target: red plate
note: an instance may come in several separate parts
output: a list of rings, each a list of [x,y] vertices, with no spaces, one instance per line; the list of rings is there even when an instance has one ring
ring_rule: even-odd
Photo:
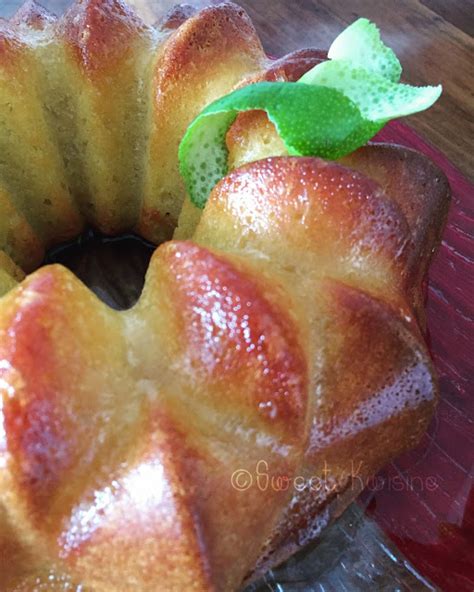
[[[474,552],[473,438],[474,416],[470,388],[473,373],[474,243],[471,236],[474,225],[474,189],[441,153],[428,144],[407,126],[394,121],[376,139],[407,145],[429,155],[448,174],[453,194],[453,201],[441,248],[431,268],[427,302],[431,349],[440,379],[441,401],[428,433],[419,447],[386,468],[363,495],[361,501],[371,519],[364,516],[358,506],[352,505],[335,525],[324,532],[318,544],[310,547],[252,587],[253,591],[304,592],[323,591],[352,592],[369,590],[434,590],[432,583],[447,591],[466,592],[474,590],[473,558]],[[135,300],[139,293],[150,252],[142,253],[138,244],[126,264],[121,254],[118,258],[122,263],[118,272],[116,262],[120,244],[91,242],[76,253],[70,250],[63,261],[87,283],[103,287],[97,292],[112,305],[120,307]],[[128,278],[124,285],[138,287],[136,293],[123,293],[124,275]],[[125,251],[132,253],[132,244],[126,244]]]
[[[444,156],[405,125],[393,121],[380,133],[377,139],[406,145],[427,154],[448,175],[453,195],[453,201],[441,248],[430,270],[427,309],[431,351],[439,375],[441,399],[436,415],[421,446],[389,466],[384,473],[385,484],[382,490],[376,492],[369,506],[371,514],[389,537],[421,573],[445,591],[474,591],[474,418],[472,392],[474,369],[474,188]]]

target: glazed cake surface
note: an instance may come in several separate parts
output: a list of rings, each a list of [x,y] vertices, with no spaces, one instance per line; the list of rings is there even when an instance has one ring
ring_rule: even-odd
[[[267,59],[249,17],[236,5],[224,2],[198,12],[178,8],[154,28],[147,25],[121,0],[79,0],[59,19],[29,1],[10,22],[0,21],[0,292],[0,436],[0,589],[5,592],[236,590],[307,543],[360,492],[360,484],[398,454],[416,444],[428,424],[437,396],[436,380],[425,342],[422,286],[433,251],[439,243],[448,208],[449,190],[443,175],[423,155],[401,147],[374,143],[337,162],[289,156],[264,112],[240,114],[227,136],[230,173],[215,187],[203,212],[191,205],[178,171],[178,145],[187,127],[206,105],[237,87],[257,81],[294,81],[326,56],[321,50],[302,50],[275,62]],[[132,231],[159,246],[152,259],[141,298],[131,310],[117,312],[102,303],[69,271],[58,265],[40,267],[48,248],[76,237],[91,227],[109,236]],[[314,478],[328,485],[314,491]]]

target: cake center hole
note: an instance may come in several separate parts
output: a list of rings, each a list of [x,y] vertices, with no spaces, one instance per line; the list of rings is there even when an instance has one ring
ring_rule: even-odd
[[[102,236],[90,230],[71,243],[60,245],[48,251],[44,265],[56,263],[63,265],[69,269],[105,303],[117,310],[124,310],[133,306],[139,298],[143,288],[145,277],[151,257],[156,247],[133,235],[125,235],[112,238]]]

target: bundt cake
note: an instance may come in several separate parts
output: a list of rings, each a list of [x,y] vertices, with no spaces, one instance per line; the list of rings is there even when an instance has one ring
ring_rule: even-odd
[[[155,27],[146,26],[121,0],[80,0],[59,20],[29,1],[12,20],[0,22],[0,250],[0,310],[0,589],[4,592],[60,591],[131,592],[234,590],[299,549],[337,516],[386,462],[418,441],[430,418],[437,396],[436,380],[425,342],[421,286],[432,254],[439,242],[448,207],[448,187],[442,174],[423,155],[400,147],[379,144],[367,145],[337,162],[288,155],[272,123],[261,110],[240,114],[227,135],[230,173],[215,186],[203,211],[187,202],[180,215],[186,192],[178,167],[178,146],[190,122],[213,100],[254,81],[295,81],[326,57],[320,50],[303,50],[274,63],[266,57],[248,16],[234,4],[222,3],[195,13],[179,8]],[[150,264],[143,293],[135,307],[118,313],[101,302],[71,272],[58,265],[40,267],[47,248],[78,236],[88,226],[108,235],[132,231],[159,246]]]

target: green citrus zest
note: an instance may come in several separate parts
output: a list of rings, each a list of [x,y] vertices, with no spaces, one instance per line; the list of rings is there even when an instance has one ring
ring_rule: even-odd
[[[180,168],[191,202],[199,208],[204,208],[211,191],[218,181],[228,173],[227,159],[226,134],[240,112],[262,109],[274,125],[289,154],[299,156],[318,156],[329,159],[336,159],[352,152],[370,140],[388,121],[429,108],[441,94],[441,86],[416,87],[398,83],[401,67],[393,51],[383,44],[376,26],[365,19],[359,19],[339,35],[329,50],[329,60],[316,66],[295,83],[285,82],[260,82],[237,90],[210,104],[189,126],[179,146]]]

